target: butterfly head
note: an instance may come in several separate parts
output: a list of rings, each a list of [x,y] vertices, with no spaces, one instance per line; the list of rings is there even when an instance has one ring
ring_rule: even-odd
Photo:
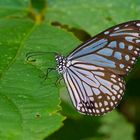
[[[55,57],[57,64],[57,69],[60,74],[62,74],[66,71],[67,65],[66,67],[67,63],[67,59],[64,57],[60,55],[56,55]]]

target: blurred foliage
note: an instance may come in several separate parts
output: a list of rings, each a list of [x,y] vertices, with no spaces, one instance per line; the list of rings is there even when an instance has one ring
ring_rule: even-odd
[[[46,81],[42,78],[46,74],[47,68],[55,67],[55,60],[52,54],[41,56],[36,56],[31,59],[36,61],[26,61],[26,54],[29,52],[56,52],[65,55],[69,53],[81,42],[86,40],[92,36],[113,25],[126,21],[140,19],[139,11],[140,11],[140,0],[125,0],[127,1],[118,0],[114,1],[108,0],[101,1],[97,0],[46,0],[0,0],[0,51],[1,52],[0,59],[0,127],[0,139],[5,140],[21,140],[25,139],[30,140],[55,140],[71,139],[76,140],[114,140],[123,139],[129,140],[140,139],[139,130],[140,132],[140,93],[139,87],[140,79],[140,63],[139,59],[133,70],[126,79],[127,83],[126,88],[126,93],[121,103],[118,108],[105,116],[99,117],[84,116],[79,114],[71,107],[71,103],[67,92],[64,83],[56,84],[59,75],[54,71],[50,73]]]
[[[125,120],[123,116],[119,114],[115,111],[112,112],[104,116],[100,117],[80,116],[82,117],[76,118],[70,118],[64,121],[64,123],[65,125],[56,133],[47,138],[46,140],[66,140],[64,139],[71,140],[71,139],[78,140],[100,140],[104,139],[113,140],[123,139],[121,138],[128,140],[133,140],[134,127]]]

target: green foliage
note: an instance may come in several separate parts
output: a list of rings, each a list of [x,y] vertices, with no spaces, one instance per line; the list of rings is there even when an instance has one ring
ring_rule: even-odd
[[[33,57],[34,61],[26,61],[26,54],[30,52],[57,52],[66,55],[74,49],[80,42],[77,36],[74,36],[75,32],[78,32],[78,36],[90,36],[95,34],[110,26],[121,22],[140,18],[139,12],[140,10],[139,1],[128,0],[124,1],[120,0],[113,1],[109,0],[102,1],[92,0],[68,0],[70,1],[62,0],[47,0],[49,1],[41,0],[30,0],[32,1],[24,0],[1,0],[0,3],[0,60],[0,126],[0,139],[5,140],[43,140],[44,138],[52,140],[73,139],[78,140],[98,140],[105,139],[112,140],[123,139],[130,140],[134,139],[134,125],[127,121],[126,118],[128,119],[139,122],[138,116],[135,120],[135,114],[128,111],[126,117],[122,116],[122,114],[116,111],[114,111],[105,116],[99,117],[90,117],[80,115],[70,107],[68,99],[68,94],[64,87],[64,84],[60,85],[55,84],[58,77],[57,72],[51,72],[47,78],[47,81],[42,78],[46,74],[47,68],[55,67],[55,58],[51,55],[37,56]],[[127,96],[134,94],[139,98],[137,93],[140,91],[135,89],[135,93],[133,93],[133,84],[130,85],[127,91]],[[130,75],[130,80],[128,80],[128,84],[134,81]],[[126,110],[125,105],[119,110]],[[59,92],[61,94],[62,100],[60,100]],[[64,121],[66,115],[69,118]],[[138,80],[139,76],[134,76]],[[135,103],[135,100],[130,101]],[[135,72],[139,71],[137,68]],[[63,99],[62,105],[60,104]],[[139,116],[140,112],[136,115]],[[138,62],[138,67],[140,67]],[[55,131],[59,129],[56,133]]]
[[[65,124],[63,128],[61,128],[58,132],[51,136],[47,139],[45,140],[62,140],[64,139],[71,140],[72,137],[75,140],[100,140],[104,139],[111,140],[116,140],[120,139],[133,140],[134,128],[134,127],[125,120],[124,117],[119,114],[115,111],[112,112],[102,117],[88,117],[84,116],[82,117],[65,120],[64,123]]]
[[[90,34],[93,35],[106,28],[118,23],[127,21],[131,20],[135,20],[140,18],[139,13],[140,8],[139,5],[140,4],[139,0],[128,0],[124,1],[120,0],[113,1],[109,0],[103,0],[105,1],[99,0],[68,0],[70,1],[62,0],[51,0],[53,1],[49,1],[50,7],[48,7],[48,12],[46,12],[46,20],[60,22],[61,24],[65,24],[69,26],[70,27],[74,27],[82,29],[86,31]]]
[[[134,127],[125,120],[122,115],[121,115],[114,111],[114,112],[103,117],[101,121],[102,125],[99,130],[100,132],[101,133],[105,135],[105,137],[109,138],[107,139],[110,140],[116,140],[124,138],[124,139],[129,140],[133,140],[134,128]]]

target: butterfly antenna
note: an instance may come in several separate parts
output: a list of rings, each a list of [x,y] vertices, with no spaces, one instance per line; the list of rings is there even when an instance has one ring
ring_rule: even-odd
[[[55,52],[54,52],[30,52],[26,54],[26,59],[28,62],[31,57],[40,55],[53,54],[54,56],[57,55],[59,54]]]

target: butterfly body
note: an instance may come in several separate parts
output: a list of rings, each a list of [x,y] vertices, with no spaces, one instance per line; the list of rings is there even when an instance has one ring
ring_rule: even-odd
[[[113,110],[119,103],[124,93],[125,87],[125,83],[123,79],[128,73],[131,69],[136,60],[139,55],[140,51],[140,21],[132,21],[123,23],[110,28],[92,38],[86,42],[80,45],[66,57],[58,55],[56,57],[57,64],[57,69],[60,74],[62,74],[70,95],[73,104],[77,111],[83,114],[99,116]]]

